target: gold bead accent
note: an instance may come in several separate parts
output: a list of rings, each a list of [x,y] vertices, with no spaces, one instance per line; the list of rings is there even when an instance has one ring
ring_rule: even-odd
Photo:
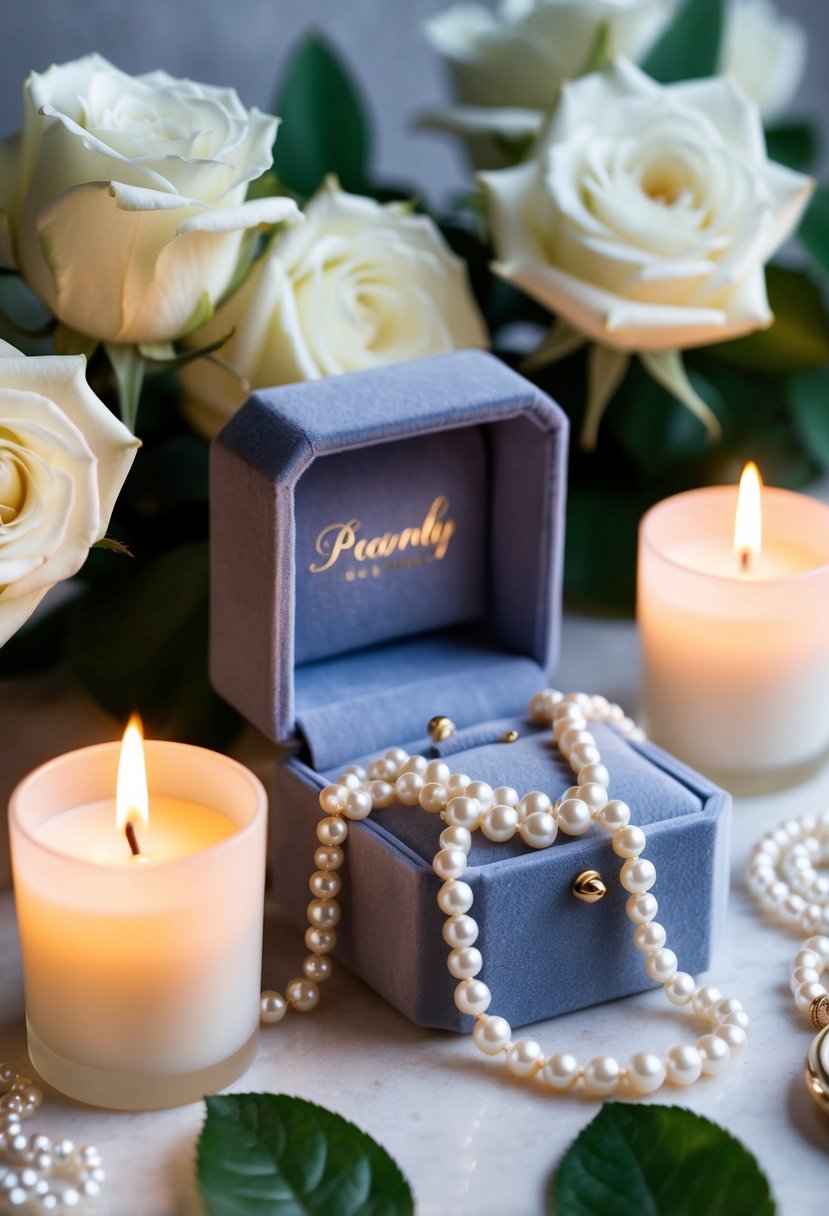
[[[816,1103],[825,1113],[829,1114],[829,1074],[824,1063],[825,1054],[824,1049],[826,1041],[829,1036],[829,1025],[814,1039],[809,1049],[804,1066],[804,1075],[808,1091]]]
[[[498,742],[508,744],[517,741],[519,737],[519,732],[514,729],[510,729],[503,734],[498,740]]]
[[[578,874],[571,885],[572,894],[581,901],[590,904],[600,901],[607,894],[607,888],[600,874],[594,870],[585,870]]]
[[[809,1015],[814,1027],[818,1030],[822,1030],[829,1026],[829,995],[825,994],[814,999],[809,1008]]]
[[[441,742],[448,738],[455,733],[456,729],[455,723],[449,718],[443,715],[437,715],[430,720],[428,724],[428,732],[431,738],[435,742]]]

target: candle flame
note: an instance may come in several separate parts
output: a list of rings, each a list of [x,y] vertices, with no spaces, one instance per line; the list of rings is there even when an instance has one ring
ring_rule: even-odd
[[[747,462],[740,479],[734,532],[734,551],[740,557],[743,567],[747,567],[752,557],[758,555],[762,548],[762,521],[761,498],[762,481],[755,462]]]
[[[142,724],[137,714],[133,714],[124,732],[119,759],[116,792],[116,823],[119,830],[124,831],[128,822],[139,823],[146,827],[149,820],[148,792],[144,757]]]

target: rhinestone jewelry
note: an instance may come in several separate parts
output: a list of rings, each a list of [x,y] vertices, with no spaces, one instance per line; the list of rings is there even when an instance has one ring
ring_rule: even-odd
[[[25,1135],[22,1130],[22,1121],[32,1116],[42,1103],[42,1094],[31,1079],[19,1073],[11,1064],[1,1063],[0,1068],[0,1202],[3,1211],[14,1210],[30,1214],[45,1212],[63,1213],[98,1195],[105,1177],[98,1151],[92,1146],[76,1146],[71,1139],[54,1139],[42,1134]]]
[[[328,978],[340,911],[337,901],[348,823],[397,802],[439,816],[443,824],[431,869],[442,882],[436,899],[447,919],[443,928],[450,974],[458,981],[454,996],[458,1010],[475,1018],[472,1040],[483,1055],[503,1057],[508,1072],[551,1091],[580,1090],[594,1097],[606,1097],[619,1091],[637,1095],[653,1093],[667,1081],[680,1087],[694,1083],[701,1075],[717,1075],[746,1045],[749,1022],[741,1003],[679,971],[676,954],[667,947],[665,929],[654,920],[659,906],[650,891],[656,880],[655,865],[645,857],[645,831],[631,823],[630,807],[608,796],[610,777],[588,723],[607,723],[628,741],[643,740],[645,734],[617,705],[600,696],[545,690],[532,697],[528,713],[535,724],[551,728],[553,738],[577,779],[554,803],[542,790],[524,794],[452,772],[447,762],[393,748],[367,766],[351,765],[318,796],[323,817],[317,826],[316,872],[311,876],[306,944],[311,952],[303,967],[306,979],[290,981],[285,996],[272,990],[261,994],[261,1021],[280,1022],[289,1006],[303,1013],[318,1005],[320,980]],[[492,842],[505,842],[517,835],[529,848],[544,849],[553,844],[558,835],[580,836],[595,824],[608,834],[620,863],[619,881],[628,894],[627,915],[634,925],[633,944],[642,954],[647,976],[662,986],[669,1003],[689,1009],[707,1031],[693,1043],[673,1047],[664,1055],[638,1051],[623,1067],[612,1056],[600,1055],[582,1064],[567,1051],[547,1056],[532,1038],[515,1038],[506,1019],[489,1014],[490,988],[478,977],[485,963],[477,943],[478,925],[470,914],[474,891],[464,880],[473,832],[479,830]],[[585,889],[600,898],[601,879],[591,871],[579,876]]]

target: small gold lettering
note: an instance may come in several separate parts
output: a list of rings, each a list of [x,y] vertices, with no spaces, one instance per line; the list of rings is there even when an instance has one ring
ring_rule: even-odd
[[[332,568],[344,553],[351,553],[357,562],[372,561],[390,556],[394,553],[416,548],[431,549],[433,553],[420,558],[415,562],[393,563],[398,566],[421,564],[432,559],[443,560],[456,530],[456,522],[447,517],[450,505],[447,496],[440,495],[433,500],[421,525],[402,529],[399,533],[386,532],[373,538],[357,538],[363,522],[355,518],[348,522],[329,525],[320,532],[315,543],[315,550],[323,561],[310,564],[309,569],[311,573],[322,573]],[[372,577],[379,577],[380,567],[373,566]],[[367,571],[359,570],[357,577],[366,577]],[[350,570],[346,576],[352,582],[355,575]]]

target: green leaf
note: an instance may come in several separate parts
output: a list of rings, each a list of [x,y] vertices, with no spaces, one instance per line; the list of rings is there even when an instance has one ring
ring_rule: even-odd
[[[137,416],[145,370],[145,362],[137,347],[130,345],[123,345],[111,343],[103,343],[104,347],[115,376],[121,419],[131,432],[135,433]]]
[[[175,547],[156,559],[118,564],[118,574],[96,579],[92,590],[75,608],[69,634],[68,657],[71,667],[89,693],[112,715],[123,720],[136,708],[141,714],[151,735],[214,746],[228,742],[238,725],[238,717],[212,690],[208,676],[208,549],[206,541]]]
[[[824,468],[829,468],[829,370],[822,370],[791,377],[786,384],[786,395],[791,411],[796,431],[807,450]]]
[[[820,289],[802,272],[769,265],[765,271],[769,300],[775,319],[771,328],[735,340],[710,346],[707,352],[726,362],[762,373],[792,373],[815,369],[829,364],[829,328]]]
[[[311,1102],[290,1096],[252,1093],[206,1098],[207,1115],[198,1144],[197,1175],[201,1194],[209,1216],[412,1216],[414,1205],[410,1187],[394,1161],[379,1144],[347,1120]]]
[[[689,0],[647,54],[641,68],[655,80],[664,84],[714,75],[718,69],[724,17],[723,0]]]
[[[209,293],[205,290],[201,295],[190,317],[179,335],[179,339],[185,338],[208,323],[212,318],[215,312],[215,306]]]
[[[817,130],[813,124],[807,121],[793,121],[767,128],[765,133],[767,152],[770,159],[796,170],[808,170],[815,160],[819,151]]]
[[[681,352],[677,350],[652,352],[642,351],[639,358],[646,371],[676,399],[682,403],[705,427],[711,440],[717,440],[721,434],[720,423],[710,407],[693,386],[685,369]]]
[[[820,186],[815,192],[798,233],[799,239],[825,273],[829,275],[829,189]]]
[[[522,360],[521,371],[527,373],[552,364],[566,358],[585,345],[587,340],[583,332],[576,329],[561,318],[555,318],[547,334],[536,350]]]
[[[559,1216],[771,1216],[776,1212],[768,1181],[747,1149],[720,1126],[690,1111],[677,1107],[607,1102],[566,1153],[554,1177],[549,1192],[549,1211]]]
[[[649,375],[639,363],[633,363],[622,387],[616,396],[606,421],[607,429],[635,464],[640,476],[648,479],[673,464],[701,454],[709,444],[705,426],[671,394]],[[694,375],[694,381],[710,399],[719,398],[711,386]]]
[[[167,371],[175,371],[200,358],[206,357],[218,350],[233,336],[235,330],[231,329],[218,338],[204,346],[181,350],[176,348],[173,344],[143,344],[138,348],[142,356],[147,362],[155,364]]]
[[[604,346],[598,343],[593,343],[588,352],[588,395],[579,443],[584,451],[591,451],[595,449],[600,423],[605,411],[624,379],[630,360],[628,353]]]
[[[600,23],[597,29],[587,57],[576,75],[581,76],[600,71],[606,67],[613,57],[612,29],[610,23],[605,21]]]
[[[133,555],[130,549],[124,544],[113,537],[106,536],[93,544],[93,548],[116,553],[120,555],[132,557]]]
[[[336,174],[345,190],[359,192],[365,190],[369,167],[371,140],[367,111],[357,83],[331,44],[318,32],[312,32],[299,42],[286,63],[275,103],[275,112],[283,119],[275,146],[275,171],[290,188],[305,196],[313,194],[329,174]]]

